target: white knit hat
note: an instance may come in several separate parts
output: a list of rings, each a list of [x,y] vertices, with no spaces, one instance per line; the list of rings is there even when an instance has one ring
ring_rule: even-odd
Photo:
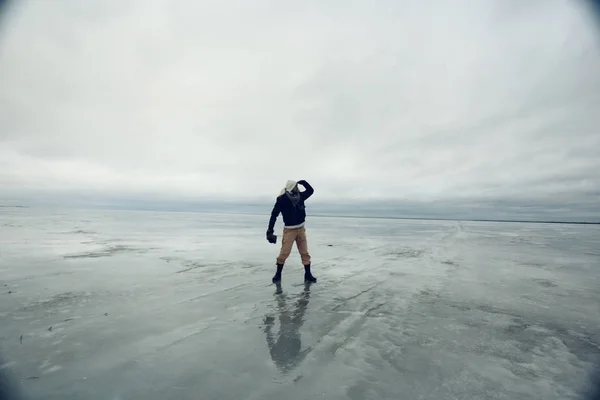
[[[292,180],[288,180],[284,188],[280,191],[279,195],[281,196],[282,195],[287,191],[288,192],[292,192],[292,190],[296,187],[297,183],[297,181]]]

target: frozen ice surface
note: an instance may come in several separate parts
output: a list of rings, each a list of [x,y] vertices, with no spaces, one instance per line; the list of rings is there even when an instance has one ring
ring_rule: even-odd
[[[319,218],[309,218],[307,230],[317,284],[305,287],[299,255],[295,249],[284,270],[281,288],[270,283],[278,248],[264,239],[269,215],[259,216],[113,211],[82,211],[50,212],[32,209],[4,209],[0,215],[0,345],[3,373],[8,371],[33,399],[353,399],[577,399],[587,389],[600,354],[600,226],[468,222]]]

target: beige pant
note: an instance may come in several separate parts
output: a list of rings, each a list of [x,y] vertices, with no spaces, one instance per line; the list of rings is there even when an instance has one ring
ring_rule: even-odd
[[[291,229],[289,228],[284,228],[280,253],[277,259],[277,264],[284,264],[291,253],[293,243],[295,242],[299,251],[303,265],[309,265],[311,262],[311,258],[309,254],[305,227]]]

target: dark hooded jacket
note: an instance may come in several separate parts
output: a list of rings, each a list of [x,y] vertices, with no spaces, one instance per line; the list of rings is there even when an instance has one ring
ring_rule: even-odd
[[[305,187],[306,190],[302,192],[292,193],[286,192],[277,198],[271,213],[268,229],[268,231],[273,232],[277,217],[281,213],[283,217],[284,225],[287,226],[294,226],[302,224],[305,222],[306,215],[304,202],[315,192],[312,186],[305,181],[299,181],[298,183]]]

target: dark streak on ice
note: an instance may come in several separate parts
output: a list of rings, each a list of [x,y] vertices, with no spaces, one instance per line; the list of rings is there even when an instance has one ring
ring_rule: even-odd
[[[358,298],[358,297],[371,291],[376,288],[379,285],[377,284],[366,289],[361,291],[358,293],[354,295],[340,300],[339,304],[335,306],[331,311],[335,311],[344,305],[349,301]]]
[[[107,246],[104,250],[96,251],[65,255],[62,257],[65,259],[96,258],[110,257],[116,254],[125,253],[145,253],[152,249],[146,248],[136,248],[124,245],[117,245],[113,246]]]

